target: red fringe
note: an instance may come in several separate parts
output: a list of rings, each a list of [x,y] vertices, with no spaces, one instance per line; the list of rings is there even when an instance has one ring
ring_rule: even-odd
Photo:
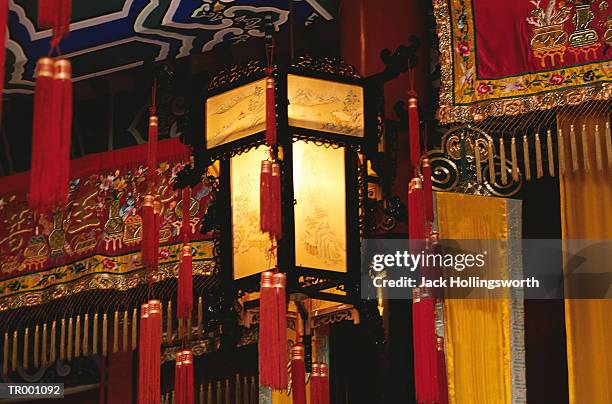
[[[273,388],[279,390],[287,389],[288,383],[288,379],[287,364],[288,360],[287,349],[287,329],[286,306],[286,277],[284,273],[276,272],[273,277],[273,284],[275,291],[275,307],[272,307],[276,314],[276,320],[274,326],[276,332],[274,344],[277,348],[274,352],[276,356],[273,359],[274,363]]]
[[[271,175],[272,171],[271,162],[268,160],[264,160],[261,165],[260,182],[260,225],[261,231],[265,233],[271,231],[271,211],[272,211],[270,198],[271,192]]]
[[[306,378],[305,367],[305,347],[301,344],[295,343],[291,349],[291,374],[292,394],[293,404],[306,404],[306,389],[305,382]]]
[[[0,123],[1,121],[3,108],[2,102],[4,86],[5,69],[6,51],[5,47],[6,39],[7,26],[8,16],[8,0],[0,0],[0,77],[3,78],[0,82],[0,102]]]
[[[178,282],[177,317],[181,319],[187,319],[191,317],[193,301],[193,294],[192,249],[189,244],[185,244],[182,249],[179,266]]]
[[[275,314],[273,311],[275,304],[275,297],[273,285],[273,272],[266,271],[261,274],[259,321],[259,365],[260,385],[268,387],[272,386],[273,361],[275,345],[273,339],[274,335],[273,328],[274,330]]]
[[[174,404],[193,404],[194,398],[193,362],[193,354],[191,350],[183,350],[185,351],[178,352],[176,357],[175,378],[175,397]]]
[[[408,95],[409,130],[410,158],[410,166],[414,173],[419,164],[419,162],[421,155],[420,130],[420,125],[417,101],[417,93],[409,90]]]
[[[275,81],[271,76],[266,79],[266,141],[267,145],[272,146],[277,145],[277,137],[275,101]]]
[[[271,237],[279,241],[282,237],[282,217],[281,194],[281,166],[277,161],[272,164],[271,182],[270,187],[270,224],[271,224],[269,232]]]
[[[423,161],[423,188],[424,192],[425,214],[426,222],[431,223],[434,221],[433,204],[433,194],[431,172],[431,167],[428,159],[426,157]]]

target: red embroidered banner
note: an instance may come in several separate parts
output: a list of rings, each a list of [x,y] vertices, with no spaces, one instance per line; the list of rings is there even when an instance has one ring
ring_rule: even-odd
[[[138,284],[141,276],[140,245],[142,228],[141,203],[146,190],[146,144],[111,152],[92,155],[72,161],[69,201],[64,208],[51,214],[35,217],[27,206],[28,172],[0,179],[0,311],[21,306],[36,304],[83,290],[99,288],[125,290]],[[182,239],[181,232],[183,205],[180,197],[172,188],[176,175],[185,165],[189,158],[189,150],[177,140],[160,141],[159,192],[163,206],[160,236],[162,245],[159,252],[161,272],[156,280],[175,275]],[[194,267],[194,273],[207,272],[213,264],[212,241],[200,234],[200,219],[205,212],[211,197],[209,185],[201,184],[193,190],[190,206]]]
[[[612,49],[612,9],[607,1],[537,0],[498,1],[492,0],[435,0],[434,4],[440,42],[442,79],[439,116],[442,123],[480,120],[493,115],[514,115],[564,105],[572,105],[595,99],[609,99],[612,95]]]

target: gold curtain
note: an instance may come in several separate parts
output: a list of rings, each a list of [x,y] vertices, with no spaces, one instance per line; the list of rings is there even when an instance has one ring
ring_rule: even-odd
[[[590,239],[612,240],[612,172],[604,162],[602,170],[598,170],[595,160],[588,152],[593,153],[595,146],[594,128],[597,123],[601,131],[600,146],[605,149],[603,142],[604,127],[610,118],[606,115],[598,118],[582,116],[578,119],[567,114],[559,114],[558,126],[563,129],[564,134],[570,133],[570,124],[575,124],[578,139],[575,143],[575,153],[566,154],[566,172],[560,179],[562,232],[564,240]],[[587,300],[565,299],[567,343],[569,394],[571,404],[612,404],[612,300]],[[583,123],[587,125],[587,153],[583,155],[582,128]],[[584,170],[584,155],[590,156],[590,171]],[[571,144],[565,135],[565,150],[571,150]],[[571,163],[574,159],[578,160],[578,170],[574,171]]]
[[[513,338],[518,340],[522,347],[522,319],[518,324],[518,335],[511,330],[515,313],[510,299],[445,299],[443,314],[450,404],[471,404],[475,403],[504,404],[521,401],[513,400],[513,396],[524,396],[524,366],[516,372],[516,359],[524,358],[524,348],[513,352]],[[466,240],[481,240],[479,250],[487,252],[488,279],[503,279],[509,276],[509,253],[507,243],[492,243],[491,240],[507,240],[514,237],[517,230],[520,238],[520,202],[497,198],[450,193],[436,193],[438,226],[441,239]],[[513,388],[513,378],[523,383],[517,388]],[[469,241],[469,248],[474,249],[474,241]],[[519,211],[509,209],[510,204]]]

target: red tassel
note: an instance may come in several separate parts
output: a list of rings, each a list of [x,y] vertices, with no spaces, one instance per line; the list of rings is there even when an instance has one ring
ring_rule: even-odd
[[[330,397],[329,376],[327,364],[321,362],[320,367],[321,376],[320,395],[322,404],[330,404]]]
[[[139,388],[144,388],[145,392],[144,397],[145,401],[138,404],[159,404],[161,392],[160,381],[161,351],[160,353],[161,343],[161,331],[162,325],[161,302],[158,300],[151,300],[148,302],[149,316],[147,320],[146,333],[145,337],[147,341],[145,346],[146,350],[143,354],[146,356],[146,362],[147,366],[143,373],[143,379],[139,380]]]
[[[53,42],[58,43],[60,39],[66,37],[69,31],[72,9],[72,0],[39,0],[38,5],[38,27],[42,29],[53,29]]]
[[[310,392],[311,404],[323,404],[322,400],[321,375],[320,364],[316,362],[312,364],[312,370],[310,380]]]
[[[193,398],[194,394],[193,387],[193,354],[191,350],[183,350],[185,351],[178,352],[176,357],[175,378],[175,397],[174,404],[193,404]]]
[[[269,160],[264,160],[261,165],[260,182],[260,225],[261,231],[265,233],[271,231],[271,206],[270,197],[272,165]]]
[[[306,376],[305,371],[305,350],[304,345],[297,343],[291,347],[291,374],[292,394],[293,404],[306,404],[306,393],[305,380]]]
[[[433,205],[433,195],[431,171],[431,168],[428,157],[423,160],[423,189],[424,193],[425,213],[426,221],[431,224],[434,220]]]
[[[56,14],[56,23],[54,29],[54,38],[64,38],[68,35],[70,28],[70,24],[72,9],[72,0],[58,0],[57,3],[58,8]]]
[[[275,81],[270,75],[266,80],[266,141],[267,145],[272,146],[277,145],[277,137],[275,101]]]
[[[148,136],[148,154],[147,158],[148,172],[148,179],[150,184],[154,187],[157,183],[157,168],[158,130],[158,118],[156,115],[156,108],[151,106],[150,111],[149,123]]]
[[[55,90],[59,104],[59,138],[60,140],[59,153],[56,157],[59,166],[58,177],[54,188],[56,193],[54,198],[62,207],[68,202],[69,182],[69,177],[70,157],[72,126],[73,106],[71,73],[71,62],[65,59],[58,59],[54,65],[55,70],[54,81]]]
[[[43,29],[48,29],[53,28],[55,22],[55,11],[58,6],[58,0],[38,0],[38,28]]]
[[[148,374],[149,364],[147,363],[148,359],[147,353],[150,352],[149,341],[148,337],[150,333],[149,328],[149,311],[148,304],[141,304],[140,330],[139,341],[138,370],[138,403],[141,404],[146,403],[146,397],[145,382],[148,378]]]
[[[31,179],[29,200],[30,206],[35,212],[42,213],[66,205],[68,195],[71,132],[72,128],[72,97],[71,66],[69,61],[62,59],[55,62],[49,58],[41,58],[37,64],[37,80],[34,106],[32,156]]]
[[[439,400],[440,404],[445,404],[449,403],[448,390],[448,381],[446,371],[445,351],[444,346],[444,339],[441,337],[437,337],[437,354],[438,362],[437,360],[438,376],[439,396]]]
[[[54,61],[50,58],[42,58],[38,60],[36,71],[36,86],[34,100],[33,130],[29,202],[30,207],[35,211],[41,213],[53,209],[56,202],[53,199],[54,192],[53,188],[58,177],[58,163],[55,156],[60,153],[59,126],[59,104],[54,91]]]
[[[161,207],[162,209],[161,201],[158,195],[153,203],[154,223],[153,229],[154,231],[153,238],[153,242],[152,259],[151,270],[155,271],[158,269],[159,259],[160,234],[161,224]]]
[[[273,284],[273,272],[266,271],[261,274],[259,321],[259,363],[260,385],[268,387],[272,386],[273,362],[273,353],[275,346],[273,338],[274,334],[273,327],[274,329],[275,315],[273,308],[275,305],[275,296]]]
[[[179,266],[178,283],[178,292],[177,315],[178,319],[187,319],[191,317],[192,306],[193,302],[192,258],[192,248],[189,244],[185,244],[182,249]]]
[[[421,179],[417,177],[412,179],[409,186],[408,203],[409,225],[409,238],[417,242],[411,249],[418,254],[420,251],[421,242],[424,240],[426,235],[425,230],[424,198]]]
[[[277,162],[273,162],[272,167],[270,189],[270,198],[271,202],[270,215],[270,219],[271,227],[269,232],[271,237],[279,241],[282,237],[282,226],[281,189],[281,165]]]
[[[154,265],[156,253],[155,248],[155,231],[154,196],[148,193],[144,198],[142,206],[142,215],[143,219],[142,234],[141,248],[142,260],[141,258],[142,263],[146,268],[151,269]]]
[[[420,132],[420,125],[416,93],[413,91],[409,91],[408,96],[409,129],[410,159],[410,166],[414,173],[417,166],[418,166],[421,155]]]
[[[276,348],[274,351],[275,357],[273,357],[274,365],[273,384],[272,389],[283,390],[287,388],[288,384],[287,359],[288,359],[287,350],[287,329],[286,306],[286,277],[284,273],[276,272],[273,277],[273,284],[275,296],[275,303],[272,311],[276,313],[276,317],[274,327],[275,333],[274,344]]]
[[[438,365],[437,338],[435,332],[435,315],[434,300],[431,296],[413,300],[413,328],[414,350],[415,384],[416,395],[418,403],[439,403],[439,392]]]
[[[2,116],[2,98],[4,87],[5,68],[6,52],[5,46],[6,40],[7,25],[8,15],[8,0],[0,0],[0,76],[2,79],[0,82],[0,123]]]
[[[434,299],[428,296],[423,298],[417,297],[412,304],[413,316],[414,367],[415,371],[415,388],[418,403],[438,403],[439,396],[437,362],[438,361],[436,344]],[[424,247],[423,243],[426,236],[425,227],[424,195],[420,178],[413,178],[410,183],[408,199],[409,219],[409,232],[411,251],[416,254],[420,253]]]

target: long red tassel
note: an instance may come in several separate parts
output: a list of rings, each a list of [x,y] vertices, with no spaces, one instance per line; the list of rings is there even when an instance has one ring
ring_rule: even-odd
[[[143,220],[142,233],[141,250],[142,258],[141,260],[143,265],[150,270],[153,268],[156,259],[155,242],[155,220],[154,206],[155,196],[148,194],[143,197],[142,212]]]
[[[430,163],[428,158],[423,158],[423,189],[424,193],[425,213],[426,222],[430,223],[434,221],[433,204],[433,197],[432,180],[431,175],[432,175]]]
[[[161,388],[160,381],[161,359],[161,335],[162,323],[161,302],[158,300],[149,300],[148,304],[149,310],[148,327],[147,325],[148,339],[147,346],[149,351],[144,354],[148,357],[148,369],[145,371],[144,380],[139,381],[139,386],[144,386],[146,393],[146,403],[155,404],[160,404]]]
[[[305,371],[305,350],[304,345],[297,343],[291,347],[291,374],[292,394],[293,404],[306,404],[306,391],[305,380],[306,376]]]
[[[276,272],[273,277],[273,285],[275,297],[274,305],[272,310],[276,315],[273,328],[275,332],[274,341],[276,348],[274,351],[275,356],[273,358],[274,365],[273,384],[271,388],[279,390],[287,389],[288,382],[287,361],[288,363],[287,346],[287,329],[286,306],[286,277],[284,273]]]
[[[408,202],[409,226],[409,236],[410,240],[422,242],[425,238],[426,235],[425,230],[425,222],[424,201],[423,188],[421,178],[416,177],[411,180],[409,185]],[[416,253],[420,253],[420,245],[416,245],[412,244],[411,250]]]
[[[49,29],[54,27],[55,21],[55,11],[58,6],[58,0],[38,0],[38,27],[41,29]]]
[[[321,381],[320,389],[321,393],[321,400],[322,404],[330,404],[330,394],[329,377],[328,366],[324,363],[320,363]]]
[[[439,393],[438,366],[437,338],[435,334],[435,303],[433,297],[425,297],[413,300],[413,327],[416,395],[418,403],[439,403],[440,398]]]
[[[409,134],[410,156],[410,165],[414,174],[414,171],[418,165],[421,155],[420,128],[420,124],[418,111],[417,96],[416,92],[412,91],[408,91],[408,102],[409,124]]]
[[[54,37],[59,37],[63,38],[67,36],[69,32],[70,27],[70,23],[72,11],[72,0],[58,0],[58,7],[56,16],[56,20],[54,28]]]
[[[148,133],[148,153],[147,157],[148,173],[148,179],[151,185],[154,186],[157,184],[157,172],[158,164],[157,160],[158,138],[158,118],[156,114],[156,107],[154,106],[150,108],[149,124]]]
[[[279,241],[282,237],[282,218],[281,195],[281,166],[277,161],[272,164],[270,191],[271,208],[270,206],[270,221],[271,227],[269,232],[271,237]]]
[[[413,326],[414,358],[416,394],[418,403],[437,403],[439,399],[436,338],[435,331],[435,312],[434,308],[435,302],[433,298],[429,296],[424,297],[416,296],[412,304],[413,316]],[[408,200],[409,218],[409,234],[412,253],[419,254],[424,248],[424,240],[426,236],[424,198],[421,179],[417,177],[410,181]]]
[[[40,213],[51,210],[55,204],[53,198],[55,194],[54,187],[59,176],[59,166],[55,156],[60,154],[59,111],[59,104],[54,84],[54,61],[50,58],[42,58],[37,61],[36,74],[36,86],[34,100],[33,131],[30,179],[29,206],[35,211]]]
[[[148,363],[148,352],[150,352],[150,348],[148,344],[150,342],[149,337],[150,332],[149,329],[149,311],[148,304],[146,303],[141,305],[140,329],[139,340],[138,371],[138,403],[141,404],[146,403],[146,398],[145,381],[149,379],[149,371],[150,367]]]
[[[273,310],[275,303],[275,296],[273,284],[273,272],[266,271],[261,274],[259,321],[259,365],[260,383],[262,386],[271,387],[273,383],[272,379],[273,371],[273,360],[275,347],[274,336],[274,324],[276,320]]]
[[[0,123],[2,116],[2,102],[4,87],[5,68],[6,52],[5,46],[6,40],[7,25],[8,17],[8,0],[0,0],[0,77],[3,80],[0,80]]]
[[[73,106],[71,73],[71,62],[65,59],[58,59],[54,65],[55,70],[54,81],[55,90],[59,104],[59,138],[60,142],[59,149],[59,153],[56,157],[59,168],[57,181],[54,188],[55,192],[54,200],[63,207],[68,202],[70,156],[72,128]]]
[[[178,318],[187,319],[191,316],[193,302],[192,257],[192,249],[189,243],[191,236],[190,207],[191,202],[190,189],[191,188],[187,187],[182,190],[182,203],[183,209],[182,226],[181,231],[184,244],[181,254],[179,266],[177,314]]]
[[[270,76],[266,80],[266,142],[268,146],[273,146],[277,144],[277,128],[275,102],[275,82],[270,72]]]
[[[323,404],[322,399],[321,379],[321,375],[320,364],[316,362],[312,364],[312,370],[310,380],[310,392],[311,404]]]
[[[69,31],[72,9],[72,0],[38,0],[38,27],[42,29],[53,29],[53,41],[58,42],[61,38],[66,37]]]
[[[191,350],[183,350],[185,351],[178,352],[176,357],[175,378],[175,397],[174,404],[193,404],[194,393],[193,388],[194,379],[193,378],[193,354]]]
[[[261,162],[260,183],[260,230],[265,233],[270,231],[272,227],[271,224],[271,201],[270,197],[271,191],[271,186],[272,164],[268,159]]]
[[[31,179],[29,200],[30,206],[34,211],[41,213],[64,206],[67,202],[68,194],[71,134],[72,126],[72,97],[71,66],[69,60],[61,59],[54,62],[49,58],[41,58],[37,64],[37,81],[34,105]]]
[[[189,244],[185,244],[182,249],[179,266],[178,283],[178,290],[177,317],[180,319],[187,319],[191,317],[193,296],[192,263],[192,248]]]

